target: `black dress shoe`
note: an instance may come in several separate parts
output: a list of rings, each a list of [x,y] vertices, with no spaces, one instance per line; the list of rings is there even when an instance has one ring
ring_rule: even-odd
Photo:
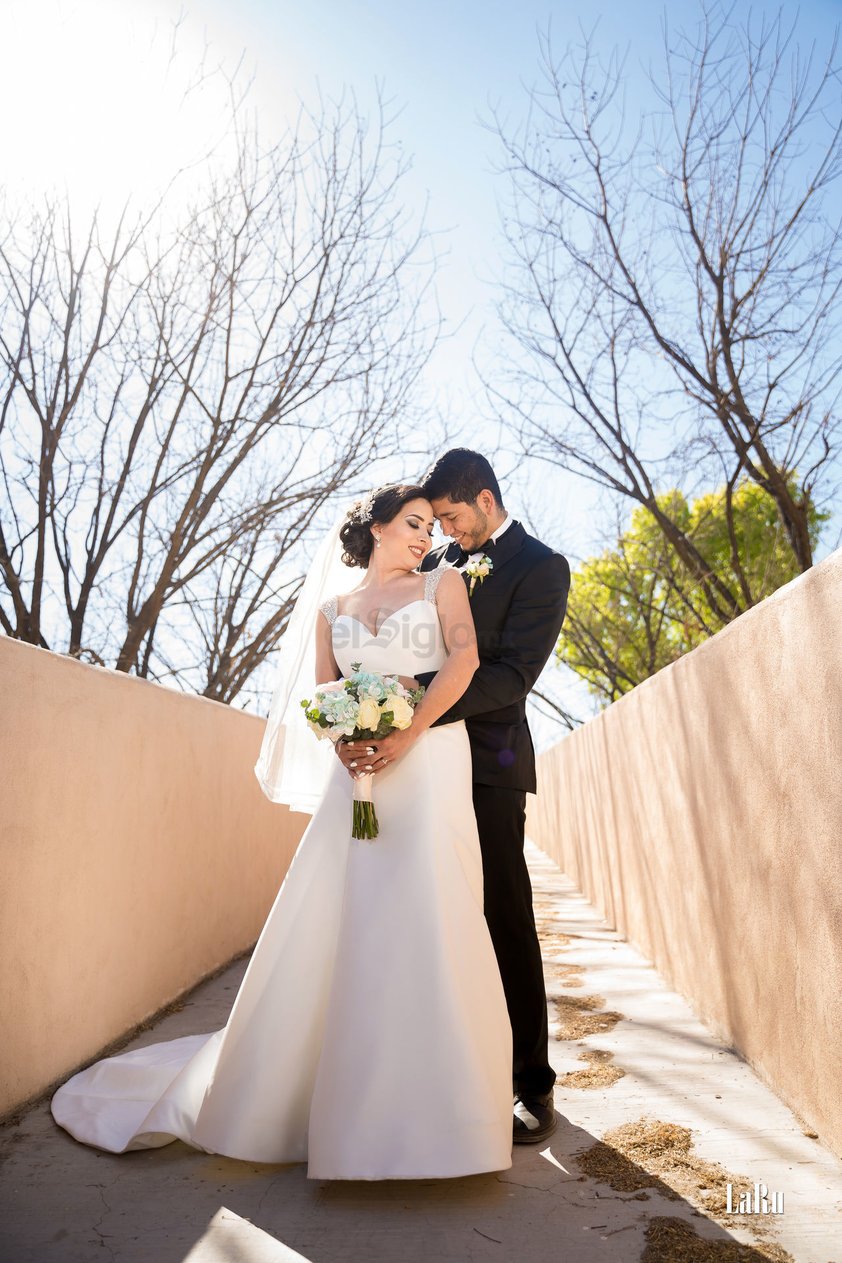
[[[513,1143],[536,1143],[545,1139],[555,1131],[558,1124],[558,1116],[554,1109],[552,1091],[546,1095],[535,1097],[524,1097],[517,1095],[515,1099],[513,1125]]]

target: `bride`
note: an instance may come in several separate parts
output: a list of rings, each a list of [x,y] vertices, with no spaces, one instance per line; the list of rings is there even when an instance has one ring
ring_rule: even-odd
[[[417,569],[430,547],[434,520],[431,504],[414,484],[389,484],[356,503],[326,539],[305,582],[281,645],[279,673],[256,773],[270,799],[314,811],[257,942],[224,1029],[173,1039],[102,1059],[66,1080],[50,1101],[54,1120],[80,1141],[115,1153],[162,1146],[179,1139],[201,1151],[267,1163],[307,1162],[308,1179],[452,1178],[512,1166],[512,1031],[494,949],[483,913],[482,863],[471,792],[471,755],[464,721],[429,727],[464,692],[479,661],[466,583],[445,565],[422,575]],[[299,703],[316,685],[349,674],[354,663],[413,683],[416,671],[438,672],[417,707],[399,757],[374,768],[373,795],[380,829],[375,840],[351,838],[354,778],[368,772],[363,751],[357,769],[348,772],[329,745],[308,733]],[[365,571],[360,585],[348,591],[353,567]]]

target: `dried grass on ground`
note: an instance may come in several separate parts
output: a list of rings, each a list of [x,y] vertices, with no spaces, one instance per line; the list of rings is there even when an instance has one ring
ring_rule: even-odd
[[[692,1226],[679,1219],[652,1219],[647,1230],[647,1250],[640,1263],[750,1263],[754,1260],[772,1260],[776,1263],[794,1263],[789,1254],[768,1238],[771,1228],[761,1219],[725,1213],[726,1185],[730,1182],[735,1190],[750,1187],[753,1181],[693,1153],[692,1130],[672,1123],[642,1118],[607,1131],[604,1137],[575,1158],[583,1173],[621,1192],[635,1193],[641,1201],[649,1197],[643,1190],[654,1187],[665,1198],[684,1201],[725,1229],[748,1229],[759,1238],[756,1246],[744,1246],[737,1242],[709,1240],[697,1237]]]
[[[580,1059],[589,1064],[584,1068],[569,1072],[560,1078],[560,1086],[564,1088],[572,1088],[585,1090],[609,1087],[627,1073],[621,1067],[611,1064],[614,1054],[608,1050],[584,1049],[580,1055]]]

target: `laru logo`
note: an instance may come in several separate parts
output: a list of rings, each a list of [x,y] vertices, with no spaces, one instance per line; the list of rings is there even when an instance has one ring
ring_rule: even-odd
[[[731,1183],[726,1184],[726,1213],[743,1214],[782,1214],[784,1210],[784,1197],[783,1192],[771,1192],[764,1183],[755,1182],[753,1189],[739,1194],[739,1203],[735,1207],[733,1203],[733,1192]]]

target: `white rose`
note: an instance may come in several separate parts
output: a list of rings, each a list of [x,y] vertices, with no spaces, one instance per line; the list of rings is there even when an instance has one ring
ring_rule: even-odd
[[[408,728],[412,722],[413,708],[406,698],[396,693],[389,693],[382,705],[381,710],[392,712],[393,716],[393,726],[400,730]]]
[[[380,708],[376,700],[371,698],[367,698],[360,702],[357,717],[357,726],[363,729],[375,730],[379,724],[380,718]]]

